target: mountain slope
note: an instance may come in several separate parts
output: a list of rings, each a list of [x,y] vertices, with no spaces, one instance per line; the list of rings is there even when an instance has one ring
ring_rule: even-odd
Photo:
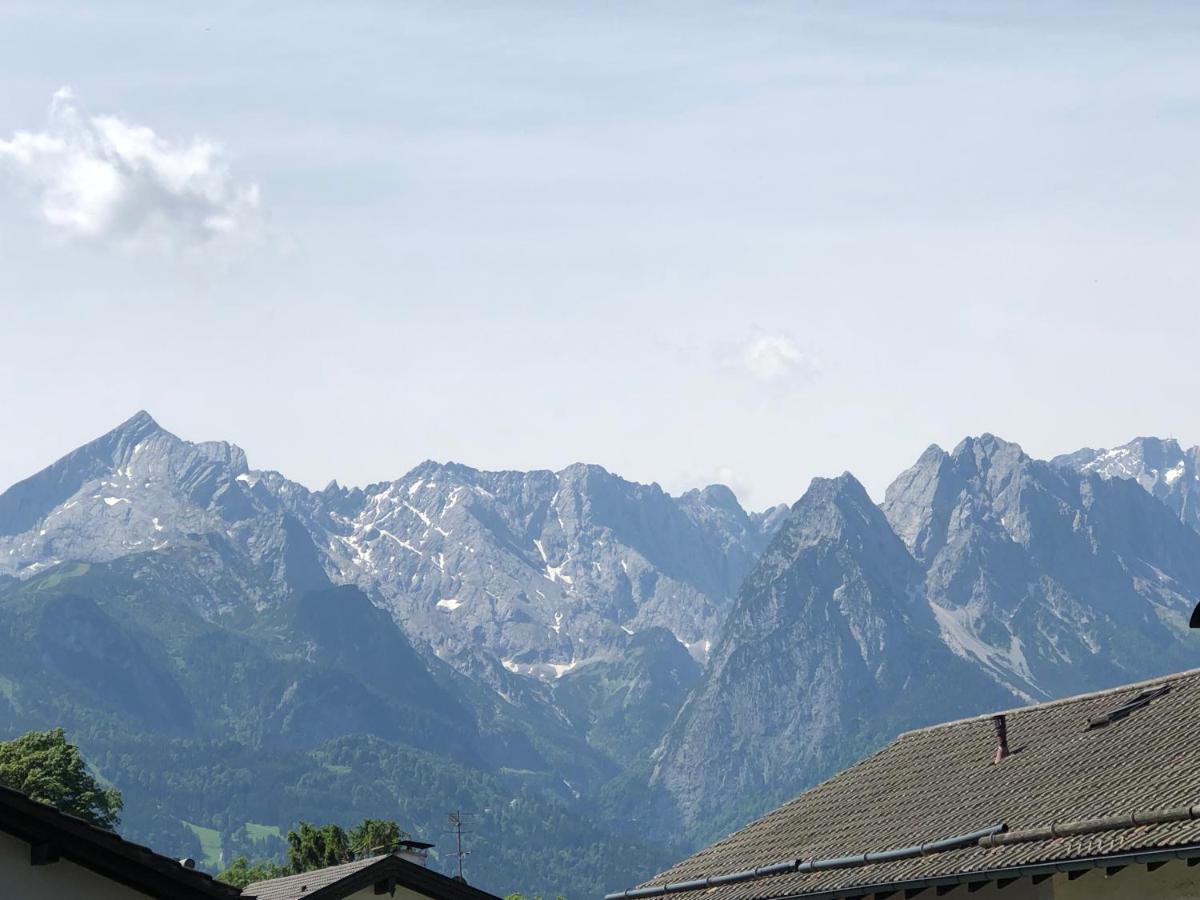
[[[633,632],[653,626],[665,627],[702,660],[742,578],[767,541],[773,521],[747,515],[725,488],[710,488],[673,499],[659,488],[625,481],[596,466],[574,465],[560,472],[483,472],[459,465],[426,462],[398,480],[351,491],[334,487],[310,499],[293,494],[287,502],[324,544],[335,579],[356,582],[405,623],[407,629],[460,668],[481,647],[500,657],[511,671],[553,679],[591,659],[621,653]]]
[[[248,848],[258,825],[402,811],[414,828],[434,827],[431,811],[487,803],[499,859],[481,867],[523,879],[490,888],[593,893],[661,865],[675,840],[703,840],[737,825],[912,726],[1195,666],[1200,661],[1184,619],[1200,599],[1200,533],[1184,524],[1193,510],[1195,453],[1146,438],[1118,452],[1087,451],[1047,464],[990,435],[966,439],[950,453],[933,446],[874,504],[851,475],[817,480],[795,506],[748,514],[721,485],[674,496],[582,463],[557,472],[490,472],[429,461],[393,482],[311,491],[275,472],[253,470],[235,445],[181,441],[142,413],[0,495],[0,735],[63,723],[130,798],[129,833],[190,854],[188,823],[217,830],[226,848]],[[541,855],[524,853],[510,838],[518,832],[540,842]],[[644,840],[619,837],[632,818]]]
[[[26,577],[64,561],[103,562],[140,554],[184,551],[177,557],[187,565],[198,565],[193,601],[204,615],[253,617],[257,608],[278,602],[294,591],[330,587],[325,568],[309,533],[272,495],[254,490],[243,451],[223,442],[189,443],[163,430],[149,415],[141,411],[120,426],[0,494],[0,572]]]
[[[244,776],[270,780],[275,758],[287,759],[317,818],[345,805],[315,786],[334,781],[304,767],[331,765],[313,754],[344,738],[386,742],[387,754],[441,760],[546,814],[590,818],[597,877],[617,877],[616,848],[648,869],[661,865],[661,847],[648,845],[633,853],[613,834],[593,797],[657,740],[693,681],[743,576],[780,522],[779,511],[750,515],[719,485],[672,498],[655,485],[635,485],[594,466],[574,465],[560,472],[482,472],[454,464],[425,463],[395,482],[312,492],[274,472],[253,471],[233,444],[184,442],[141,413],[0,495],[0,734],[64,724],[135,798],[125,817],[128,833],[191,851],[181,820],[217,830],[229,846],[246,846],[245,821],[289,825],[280,804],[251,787]],[[201,800],[184,779],[159,770],[206,753],[239,770],[212,773],[212,796]],[[529,890],[597,889],[608,884],[537,880],[548,876],[509,862]],[[444,808],[474,803],[438,778]],[[165,791],[135,788],[156,778]]]
[[[555,704],[587,738],[589,744],[602,750],[619,763],[626,766],[637,763],[653,748],[700,674],[701,668],[671,634],[661,627],[651,627],[640,632],[632,639],[625,654],[621,658],[599,661],[566,675],[554,685]]]
[[[888,519],[925,570],[925,593],[948,645],[1025,699],[1042,699],[1143,678],[1195,663],[1195,647],[1188,639],[1185,618],[1200,597],[1200,539],[1163,505],[1131,481],[1081,474],[1028,457],[1017,445],[986,435],[965,440],[950,453],[933,446],[889,487],[883,507]]]
[[[860,484],[848,474],[836,479],[815,479],[743,586],[704,676],[688,699],[660,749],[650,784],[666,793],[687,824],[713,834],[861,755],[900,729],[939,720],[943,715],[1010,703],[1013,697],[939,642],[937,625],[920,592],[921,571]]]
[[[269,609],[250,630],[204,619],[191,602],[175,556],[163,551],[94,564],[65,564],[0,587],[0,740],[30,729],[64,726],[105,776],[126,793],[122,833],[178,855],[200,855],[182,822],[213,829],[227,847],[246,848],[245,823],[286,829],[300,818],[349,822],[358,816],[401,817],[406,826],[437,838],[445,810],[478,807],[497,830],[480,837],[496,851],[496,858],[472,860],[478,883],[500,891],[518,888],[595,893],[625,876],[621,856],[648,870],[671,855],[658,845],[626,842],[581,799],[612,777],[618,768],[579,736],[569,722],[512,705],[436,660],[417,653],[391,618],[351,585],[305,593]],[[541,842],[540,856],[513,842],[518,832]],[[553,864],[568,848],[583,853],[572,867]]]
[[[0,495],[0,573],[26,577],[65,560],[100,563],[128,555],[186,547],[214,561],[202,574],[223,587],[195,600],[206,617],[241,616],[244,621],[293,592],[355,583],[403,624],[406,632],[464,672],[480,673],[479,652],[490,654],[513,672],[552,679],[592,659],[619,656],[636,630],[665,627],[702,662],[739,584],[781,520],[778,514],[747,515],[727,488],[714,486],[673,498],[655,485],[634,485],[596,466],[574,465],[560,472],[482,472],[462,465],[426,462],[398,480],[349,490],[335,484],[314,493],[276,473],[251,471],[240,448],[224,443],[193,444],[174,437],[143,412]]]
[[[1186,618],[1200,598],[1200,534],[1182,524],[1175,511],[1128,478],[1109,478],[1031,459],[1016,445],[985,434],[965,440],[949,453],[934,445],[890,486],[880,509],[850,476],[813,482],[744,584],[703,675],[657,750],[647,805],[628,807],[650,826],[679,816],[694,838],[721,833],[875,748],[904,728],[1132,681],[1200,664],[1200,652]]]

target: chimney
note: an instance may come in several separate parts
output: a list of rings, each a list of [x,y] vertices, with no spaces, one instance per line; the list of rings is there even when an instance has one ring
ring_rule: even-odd
[[[427,863],[428,850],[435,845],[429,843],[411,840],[402,840],[392,854],[407,861],[425,867]]]
[[[1007,734],[1006,717],[1003,715],[995,715],[992,719],[997,739],[997,745],[992,765],[997,765],[1010,755]]]

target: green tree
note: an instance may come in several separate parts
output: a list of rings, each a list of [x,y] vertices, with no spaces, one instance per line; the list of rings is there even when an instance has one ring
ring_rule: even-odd
[[[249,884],[290,874],[290,869],[268,860],[261,860],[251,864],[246,857],[242,856],[234,860],[228,868],[217,876],[217,880],[239,888],[244,888]]]
[[[103,788],[90,773],[77,747],[67,742],[62,727],[46,732],[30,732],[14,740],[0,743],[0,785],[19,791],[30,797],[103,828],[112,829],[119,823],[119,814],[124,804],[119,790]]]
[[[269,860],[260,860],[252,863],[246,856],[238,856],[229,867],[217,877],[222,881],[240,888],[254,882],[323,868],[378,854],[392,852],[410,835],[394,821],[366,818],[347,832],[335,824],[318,826],[302,821],[287,834],[288,864],[283,867]]]
[[[296,829],[287,833],[289,867],[294,874],[344,863],[353,860],[349,838],[343,829],[333,824],[328,824],[319,828],[301,820]]]
[[[350,846],[355,857],[360,859],[365,857],[392,852],[397,849],[401,841],[411,836],[394,821],[366,818],[362,822],[350,829],[348,833]]]

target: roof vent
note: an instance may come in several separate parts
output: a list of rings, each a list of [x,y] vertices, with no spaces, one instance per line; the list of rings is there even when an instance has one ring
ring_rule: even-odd
[[[181,867],[185,869],[191,870],[195,869],[196,864],[194,858],[183,858],[178,861]]]
[[[992,764],[995,765],[1000,763],[1011,754],[1009,748],[1007,736],[1006,718],[1003,714],[993,716],[993,723],[995,730],[997,741],[997,745]]]
[[[1125,717],[1134,711],[1146,706],[1156,699],[1168,693],[1171,687],[1168,683],[1159,687],[1143,691],[1132,699],[1122,705],[1089,719],[1087,727],[1090,730],[1106,726]]]

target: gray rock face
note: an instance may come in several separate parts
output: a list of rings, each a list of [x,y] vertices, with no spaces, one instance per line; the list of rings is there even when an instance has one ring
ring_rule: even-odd
[[[874,749],[903,728],[1200,665],[1185,619],[1200,598],[1200,533],[1196,529],[1197,452],[1150,439],[1043,463],[990,434],[965,440],[950,453],[932,446],[890,486],[881,509],[850,475],[815,481],[797,505],[749,515],[726,487],[712,486],[675,497],[586,464],[551,472],[490,472],[428,461],[395,481],[311,491],[275,472],[251,470],[235,445],[181,441],[142,413],[0,495],[0,585],[16,596],[21,585],[67,576],[45,570],[64,561],[99,564],[142,586],[139,604],[180,604],[232,647],[285,636],[306,667],[265,718],[247,713],[238,726],[286,743],[306,744],[358,728],[381,697],[396,707],[395,733],[437,749],[462,747],[503,768],[554,773],[566,797],[596,789],[624,767],[623,784],[604,788],[614,804],[647,815],[651,831],[682,820],[691,837],[710,837]],[[107,678],[112,660],[131,653],[134,618],[109,621],[108,609],[79,604],[70,630],[42,635],[28,671],[50,664],[72,689]],[[179,655],[151,645],[112,687],[125,699],[119,712],[173,735],[211,718],[210,700],[191,689],[191,710],[166,676]],[[418,709],[386,691],[395,681],[422,685],[421,695],[458,698]],[[248,677],[233,689],[249,711],[258,682]],[[372,636],[389,615],[410,639]],[[154,641],[170,644],[171,624],[159,613]],[[187,666],[200,672],[207,658],[197,652]]]
[[[64,560],[102,562],[133,554],[188,549],[187,563],[219,588],[196,602],[211,617],[252,614],[299,590],[322,590],[336,583],[356,584],[401,622],[409,635],[464,672],[497,671],[476,656],[490,653],[507,671],[552,680],[590,660],[620,655],[639,629],[665,627],[702,662],[741,581],[781,520],[774,511],[752,516],[720,485],[672,498],[657,486],[629,483],[597,466],[573,465],[560,472],[481,472],[462,465],[426,462],[398,480],[350,490],[335,484],[314,493],[274,472],[250,471],[243,451],[229,444],[183,442],[143,412],[0,496],[0,573],[25,577]]]
[[[657,487],[629,483],[596,466],[574,465],[560,472],[482,472],[458,465],[425,463],[398,481],[369,486],[356,501],[338,497],[339,510],[326,516],[327,552],[337,577],[354,581],[395,612],[409,630],[450,661],[481,646],[495,653],[510,671],[553,678],[591,659],[621,651],[638,630],[664,626],[702,660],[742,578],[764,545],[767,534],[723,489],[711,488],[675,499]]]
[[[658,789],[658,820],[677,814],[699,837],[712,837],[873,749],[904,728],[1144,678],[1200,664],[1200,651],[1185,619],[1200,598],[1200,535],[1183,524],[1173,510],[1129,479],[1109,478],[1031,459],[1016,445],[986,434],[965,440],[950,453],[932,446],[890,486],[880,510],[850,476],[814,481],[745,582],[712,654],[711,662],[657,751],[651,786]]]
[[[1132,479],[1176,512],[1184,523],[1200,531],[1200,447],[1182,449],[1176,440],[1142,437],[1112,450],[1087,448],[1054,458],[1051,463],[1085,473],[1094,472],[1102,477]]]
[[[660,748],[651,783],[671,796],[686,823],[710,822],[708,831],[717,832],[774,800],[789,795],[814,777],[853,760],[900,728],[935,721],[947,712],[969,713],[982,705],[1005,705],[1013,696],[942,644],[936,621],[921,592],[922,570],[859,483],[847,473],[836,479],[815,479],[746,581],[707,668]]]
[[[144,411],[0,495],[0,572],[25,578],[63,561],[104,562],[144,553],[173,554],[181,568],[194,570],[195,605],[209,618],[251,615],[297,591],[327,588],[331,584],[310,533],[271,492],[259,489],[241,448],[222,442],[189,443],[165,431]]]
[[[925,571],[925,593],[948,646],[980,666],[1023,699],[1043,699],[1146,676],[1196,659],[1182,626],[1200,594],[1200,542],[1158,502],[1130,482],[1085,475],[1027,457],[1017,445],[987,435],[963,441],[951,454],[932,447],[889,487],[883,507],[887,517]]]

